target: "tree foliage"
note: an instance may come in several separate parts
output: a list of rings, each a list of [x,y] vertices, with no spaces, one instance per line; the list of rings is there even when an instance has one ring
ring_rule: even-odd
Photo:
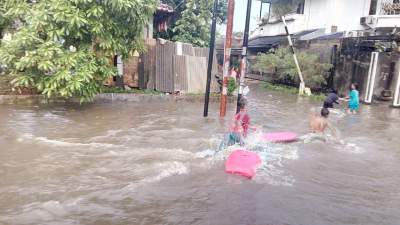
[[[261,72],[271,74],[273,81],[276,82],[288,84],[298,84],[299,82],[298,74],[294,60],[291,52],[289,48],[285,47],[281,47],[273,50],[265,54],[262,53],[258,55],[256,59],[256,63],[252,68]],[[306,85],[318,90],[321,86],[326,85],[326,80],[329,74],[330,69],[332,68],[332,64],[327,63],[323,63],[319,61],[319,56],[315,54],[309,53],[303,51],[296,54],[298,58],[299,62],[304,78]]]
[[[111,60],[114,55],[118,54],[127,57],[135,51],[143,51],[142,36],[143,28],[155,10],[156,0],[52,0],[40,1],[12,0],[3,0],[4,16],[9,21],[18,22],[19,25],[13,34],[11,40],[4,41],[0,47],[0,63],[6,64],[13,75],[18,76],[13,82],[16,86],[33,87],[49,97],[54,96],[72,97],[79,96],[83,102],[94,97],[101,89],[104,81],[116,73]]]
[[[171,40],[194,44],[194,45],[203,47],[208,46],[209,42],[213,7],[213,0],[163,0],[162,2],[170,5],[175,8],[175,13],[171,22],[171,28],[165,33],[157,33],[157,36]],[[217,15],[218,23],[222,24],[226,20],[227,0],[220,0],[219,3]]]
[[[271,8],[271,15],[276,18],[279,19],[283,16],[284,16],[291,13],[296,12],[296,8],[301,1],[302,3],[302,0],[280,0],[279,2],[272,4]]]
[[[3,36],[3,34],[6,28],[9,24],[9,20],[8,19],[5,15],[5,5],[3,1],[0,1],[0,46],[1,44],[1,40]]]

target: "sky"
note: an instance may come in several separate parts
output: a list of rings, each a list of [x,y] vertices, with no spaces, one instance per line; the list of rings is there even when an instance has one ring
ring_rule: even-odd
[[[234,22],[234,26],[233,28],[234,32],[243,32],[245,27],[245,23],[247,6],[247,0],[235,0],[235,7]],[[252,3],[251,18],[250,27],[250,31],[255,29],[257,26],[258,21],[261,7],[261,2],[259,1],[255,1],[253,0]],[[218,29],[220,33],[220,34],[225,35],[225,32],[226,26],[219,26]],[[263,12],[268,8],[268,4],[264,4],[263,9],[264,7]]]

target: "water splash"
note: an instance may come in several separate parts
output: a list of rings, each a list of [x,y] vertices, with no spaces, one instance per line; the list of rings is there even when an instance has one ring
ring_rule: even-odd
[[[233,151],[241,149],[257,152],[262,159],[262,163],[257,172],[255,182],[281,186],[291,186],[296,180],[285,169],[285,162],[298,159],[298,147],[290,144],[275,144],[261,140],[262,132],[258,131],[250,134],[245,140],[245,146],[234,145],[221,149],[216,148],[212,149],[207,149],[196,154],[196,157],[201,158],[207,158],[210,167],[216,164],[219,164],[226,159]]]

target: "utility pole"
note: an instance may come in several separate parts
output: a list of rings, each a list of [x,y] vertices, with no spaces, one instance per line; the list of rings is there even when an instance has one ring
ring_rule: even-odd
[[[293,42],[284,16],[281,17],[283,24],[284,22],[285,29],[287,36],[288,42],[293,56],[297,71],[300,79],[299,94],[299,95],[303,95],[305,92],[305,88],[306,88],[302,73],[298,60],[297,56],[294,50]]]
[[[227,97],[227,92],[228,78],[230,70],[230,62],[232,45],[232,41],[233,25],[234,15],[235,1],[233,0],[228,0],[227,24],[225,39],[224,52],[224,56],[223,77],[223,83],[220,102],[220,117],[225,117],[226,113]]]
[[[218,0],[214,0],[213,13],[211,31],[211,36],[209,46],[209,56],[208,60],[207,77],[206,91],[205,96],[204,113],[204,117],[207,117],[208,115],[209,99],[210,95],[211,77],[212,69],[213,65],[214,53],[215,40],[216,32],[216,24],[218,5]]]
[[[247,56],[248,44],[249,36],[250,18],[251,14],[252,0],[248,0],[247,3],[247,9],[245,27],[243,42],[243,46],[241,58],[240,75],[240,82],[238,95],[237,104],[237,112],[239,112],[240,111],[239,104],[240,101],[243,96],[244,84],[245,77],[247,68]]]

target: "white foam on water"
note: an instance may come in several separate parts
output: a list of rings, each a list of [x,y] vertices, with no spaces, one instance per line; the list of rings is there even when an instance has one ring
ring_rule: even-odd
[[[110,157],[114,158],[116,157],[125,159],[129,160],[133,162],[139,162],[145,160],[143,159],[148,159],[164,161],[187,161],[195,158],[195,153],[178,148],[169,149],[167,148],[128,148],[119,151],[115,150],[112,150],[101,153],[100,157]]]
[[[60,218],[67,216],[68,212],[63,205],[61,205],[59,201],[52,200],[45,202],[37,202],[26,205],[20,211],[16,211],[6,216],[0,217],[0,221],[11,222],[8,224],[48,224],[52,221],[58,220],[57,224],[71,224],[66,221],[64,221]]]
[[[216,152],[214,152],[216,151],[211,149],[207,149],[205,150],[204,150],[200,152],[195,153],[195,158],[206,158],[214,156]]]
[[[98,136],[92,137],[88,140],[92,141],[96,141],[110,138],[117,136],[120,133],[124,131],[120,129],[117,130],[108,130],[106,133],[106,134]]]
[[[154,176],[145,178],[141,183],[151,183],[160,181],[163,179],[170,177],[170,176],[187,174],[189,173],[189,169],[186,167],[184,163],[175,161],[173,162],[165,163],[161,163],[158,165],[160,173]]]
[[[185,163],[176,161],[170,161],[168,162],[164,162],[149,164],[137,169],[142,171],[136,171],[142,174],[143,179],[138,180],[134,182],[130,182],[120,188],[110,188],[90,193],[86,198],[87,199],[93,198],[106,200],[109,201],[119,201],[123,200],[127,198],[134,198],[137,192],[149,185],[156,183],[173,176],[183,175],[187,174],[191,171]]]
[[[344,118],[347,114],[345,110],[344,109],[334,108],[329,108],[330,116],[331,117],[339,119]],[[314,114],[320,114],[322,107],[312,107],[310,111]]]
[[[65,140],[56,140],[50,139],[46,137],[36,137],[32,135],[23,135],[22,139],[24,139],[21,141],[28,139],[33,140],[40,144],[44,144],[49,145],[56,147],[83,147],[98,148],[102,149],[103,148],[120,148],[124,146],[112,144],[106,143],[91,142],[89,143],[69,142]]]
[[[318,142],[320,142],[324,143],[328,141],[328,136],[322,133],[309,133],[305,135],[304,135],[299,138],[299,140],[301,140],[306,144]]]
[[[273,144],[269,143],[269,144],[263,146],[257,150],[262,160],[262,164],[259,168],[256,175],[255,180],[256,182],[267,183],[271,185],[282,186],[291,186],[294,184],[295,180],[292,175],[288,173],[285,169],[285,163],[288,161],[296,160],[299,158],[298,153],[298,147],[288,144]]]
[[[343,145],[339,146],[336,147],[338,151],[339,151],[352,154],[361,154],[365,153],[365,150],[360,147],[356,144],[352,143],[344,143]]]

